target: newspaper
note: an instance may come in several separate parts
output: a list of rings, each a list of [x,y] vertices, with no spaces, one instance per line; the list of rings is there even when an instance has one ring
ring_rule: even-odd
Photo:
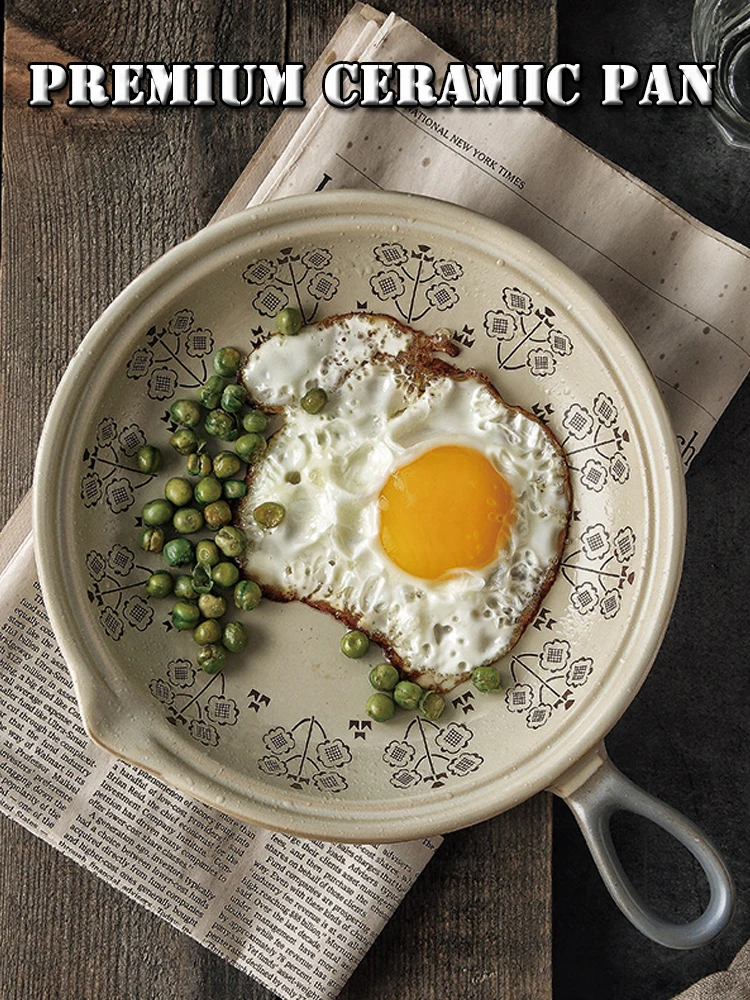
[[[134,766],[113,757],[90,741],[82,724],[70,676],[56,644],[36,577],[28,497],[0,537],[0,730],[0,810],[80,864],[247,973],[286,1000],[328,1000],[338,993],[437,847],[440,838],[387,846],[327,844],[304,840],[250,826],[180,794]]]
[[[687,469],[750,369],[750,338],[746,319],[750,295],[750,251],[701,224],[640,181],[609,163],[536,111],[526,108],[455,109],[394,108],[335,110],[321,96],[320,78],[313,75],[306,92],[316,97],[305,116],[281,118],[285,150],[279,155],[272,136],[243,174],[216,217],[273,198],[338,188],[388,189],[427,195],[470,208],[520,231],[557,256],[592,285],[619,316],[644,355],[668,405]],[[425,62],[439,74],[453,59],[406,21],[361,5],[350,15],[351,31],[336,46],[336,59],[365,62]]]
[[[307,78],[308,111],[284,113],[215,216],[216,220],[265,199],[339,187],[389,188],[435,196],[470,207],[526,233],[587,278],[621,316],[644,353],[666,397],[687,467],[747,373],[749,352],[742,336],[750,273],[749,251],[705,228],[637,180],[613,167],[535,112],[526,109],[334,111],[318,96],[323,69],[333,61],[424,61],[439,71],[451,58],[403,20],[357,4]],[[0,537],[0,810],[263,983],[282,998],[334,998],[439,844],[439,839],[389,846],[327,845],[255,829],[187,798],[91,744],[83,728],[68,675],[44,609],[35,570],[27,498]]]

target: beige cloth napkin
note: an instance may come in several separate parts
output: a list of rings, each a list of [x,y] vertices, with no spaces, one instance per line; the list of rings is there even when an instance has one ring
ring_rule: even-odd
[[[739,952],[727,970],[715,973],[701,980],[680,994],[673,1000],[748,1000],[750,996],[750,940]]]

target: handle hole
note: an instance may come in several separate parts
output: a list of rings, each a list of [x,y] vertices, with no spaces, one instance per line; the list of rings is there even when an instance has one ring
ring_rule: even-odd
[[[642,899],[662,917],[678,923],[686,923],[700,916],[708,902],[710,894],[706,877],[701,867],[688,849],[654,822],[628,811],[621,810],[614,813],[610,820],[610,830],[615,848],[625,870],[635,889]]]

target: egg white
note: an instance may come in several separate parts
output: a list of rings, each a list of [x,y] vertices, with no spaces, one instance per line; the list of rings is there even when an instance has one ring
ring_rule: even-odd
[[[505,406],[482,380],[436,376],[419,385],[394,359],[412,345],[413,333],[385,317],[355,314],[304,329],[297,337],[273,337],[249,355],[242,378],[256,405],[282,413],[283,425],[271,436],[267,453],[251,472],[248,493],[240,508],[239,523],[249,539],[242,568],[276,597],[300,599],[332,611],[385,645],[398,665],[428,682],[448,688],[476,666],[498,660],[518,638],[557,564],[569,513],[568,477],[564,457],[543,426],[524,412]],[[479,570],[461,570],[433,582],[413,577],[394,564],[380,544],[378,495],[391,473],[434,447],[450,444],[472,448],[484,454],[509,483],[516,499],[516,514],[509,540],[493,562]],[[278,527],[266,531],[255,523],[251,510],[264,501],[276,501],[286,507],[286,517]],[[330,399],[321,414],[306,414],[298,401],[314,385],[325,389]]]

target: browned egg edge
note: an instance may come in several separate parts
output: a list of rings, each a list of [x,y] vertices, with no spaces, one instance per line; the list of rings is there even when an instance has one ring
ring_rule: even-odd
[[[503,654],[507,655],[533,620],[557,575],[568,533],[572,511],[572,491],[568,463],[564,450],[554,434],[536,415],[519,406],[508,405],[484,372],[471,368],[462,371],[435,354],[442,353],[455,358],[461,353],[459,347],[447,337],[439,337],[412,329],[393,317],[380,313],[353,312],[329,317],[314,325],[320,329],[355,318],[387,321],[411,338],[408,347],[396,356],[375,353],[374,358],[396,366],[409,377],[421,395],[431,382],[441,378],[463,381],[473,380],[481,383],[507,411],[521,414],[541,427],[562,461],[567,512],[565,524],[560,532],[554,563],[519,618],[518,626]],[[446,694],[471,677],[471,669],[455,675],[446,676],[419,669],[404,661],[383,634],[364,627],[355,613],[335,609],[326,602],[300,597],[294,592],[270,585],[255,576],[266,598],[283,603],[298,601],[334,617],[349,629],[357,629],[382,648],[387,660],[399,669],[403,676],[423,686]],[[285,406],[261,406],[252,399],[252,391],[248,389],[249,400],[253,406],[270,416],[284,416]],[[233,523],[240,528],[245,507],[249,501],[249,494],[237,506]],[[250,464],[246,478],[248,489],[253,482],[255,466]],[[475,665],[471,668],[498,661],[494,658]],[[269,438],[269,442],[278,431],[278,427]]]

